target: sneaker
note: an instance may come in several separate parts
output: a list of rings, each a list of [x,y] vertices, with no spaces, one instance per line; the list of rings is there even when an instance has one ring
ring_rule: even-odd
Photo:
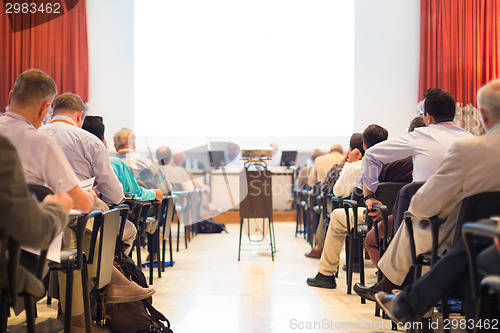
[[[327,276],[322,274],[318,272],[316,276],[313,278],[308,278],[306,282],[310,286],[323,288],[330,289],[334,289],[336,288],[336,284],[335,277],[333,276]]]

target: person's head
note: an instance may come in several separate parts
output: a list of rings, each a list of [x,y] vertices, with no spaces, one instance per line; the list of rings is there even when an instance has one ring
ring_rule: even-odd
[[[277,143],[271,143],[270,146],[272,147],[273,151],[273,153],[276,153],[278,151],[279,147]]]
[[[350,163],[360,160],[363,156],[365,151],[363,144],[362,135],[361,133],[353,133],[350,139],[349,146],[349,150],[347,154],[347,161]]]
[[[132,150],[135,150],[135,136],[132,130],[127,128],[123,128],[120,130],[113,136],[114,144],[115,149],[118,151],[122,149],[128,148]]]
[[[335,145],[332,145],[330,149],[330,153],[337,152],[341,154],[344,154],[342,145],[337,144],[333,144]]]
[[[496,79],[491,81],[479,89],[477,96],[477,101],[480,112],[483,125],[487,131],[500,122],[500,79]]]
[[[9,94],[9,111],[21,114],[30,121],[35,128],[39,128],[43,121],[57,92],[57,87],[53,79],[41,70],[35,69],[29,69],[18,76],[12,89]]]
[[[84,117],[84,110],[85,106],[82,100],[78,95],[71,93],[64,93],[56,97],[54,101],[53,112],[53,116],[66,116],[74,120],[76,124],[80,127],[83,125]]]
[[[388,131],[384,128],[378,125],[372,124],[367,127],[364,131],[362,135],[362,139],[364,144],[365,150],[366,150],[380,142],[387,140],[388,136]]]
[[[178,165],[176,166],[181,166],[183,165],[185,161],[185,157],[184,153],[180,152],[174,154],[173,159],[173,164]]]
[[[426,90],[423,94],[424,101],[422,109],[422,116],[426,125],[436,123],[453,121],[455,114],[455,102],[452,96],[447,92],[441,89],[434,88]]]
[[[163,147],[159,147],[156,152],[156,157],[160,165],[168,165],[172,156],[171,150],[167,147],[165,146],[161,146]]]
[[[324,155],[322,151],[318,149],[315,149],[312,154],[310,158],[313,163],[317,157]]]
[[[426,126],[424,121],[422,117],[420,116],[416,116],[411,122],[408,128],[408,132],[413,132],[413,131],[415,128],[424,127]]]
[[[105,134],[105,126],[103,122],[103,120],[101,116],[86,116],[83,123],[82,128],[83,129],[93,134],[98,138],[105,143],[104,132]]]

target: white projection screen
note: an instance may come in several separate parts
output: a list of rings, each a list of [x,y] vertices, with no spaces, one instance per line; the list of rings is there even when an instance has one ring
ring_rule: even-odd
[[[134,34],[135,129],[138,136],[179,138],[198,137],[206,138],[217,137],[232,140],[239,137],[348,137],[352,134],[354,117],[354,0],[178,0],[174,1],[156,0],[135,0]]]

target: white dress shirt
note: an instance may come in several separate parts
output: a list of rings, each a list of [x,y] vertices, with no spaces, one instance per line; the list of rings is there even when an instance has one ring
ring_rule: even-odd
[[[378,186],[378,178],[384,164],[412,156],[413,160],[413,181],[427,181],[437,170],[451,145],[456,141],[472,137],[472,134],[450,123],[440,123],[438,124],[432,124],[426,127],[417,128],[412,132],[397,138],[381,142],[370,148],[366,151],[362,161],[361,178],[355,185],[361,188],[363,183],[370,191],[375,192]]]
[[[361,170],[362,164],[362,160],[351,163],[346,163],[341,171],[338,179],[335,183],[333,190],[333,194],[337,197],[342,198],[346,197],[353,191],[355,183],[360,177]]]
[[[67,159],[55,140],[49,137],[40,134],[27,119],[18,114],[11,112],[6,112],[0,119],[0,132],[9,139],[16,149],[19,155],[23,168],[25,178],[27,183],[49,186],[55,193],[66,192],[78,185],[79,181]]]
[[[95,177],[95,183],[103,201],[108,205],[121,203],[124,199],[123,188],[111,166],[108,153],[103,143],[94,135],[78,127],[71,118],[63,116],[57,116],[52,119],[51,123],[43,126],[38,131],[55,139],[61,148],[79,179],[84,180]]]

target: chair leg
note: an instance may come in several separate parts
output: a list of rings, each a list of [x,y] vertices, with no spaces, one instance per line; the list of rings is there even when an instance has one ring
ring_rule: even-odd
[[[239,240],[239,244],[238,257],[238,261],[240,261],[241,244],[242,237],[243,225],[243,219],[240,219],[240,225]]]
[[[162,240],[161,260],[161,270],[163,271],[165,270],[166,258],[166,243],[165,235]]]
[[[363,238],[360,234],[360,237],[358,237],[358,249],[359,259],[360,279],[360,283],[365,286],[364,264],[364,251],[363,242]],[[361,298],[361,304],[366,304],[366,300],[363,298]]]
[[[350,250],[348,251],[350,252],[349,257],[349,261],[347,267],[347,294],[351,294],[353,269],[353,261],[354,253],[355,239],[351,238],[350,237],[349,246]]]
[[[190,238],[190,231],[189,226],[185,226],[184,228],[185,238],[185,247],[187,250],[188,246],[188,241]]]
[[[170,261],[170,265],[172,268],[174,264],[173,257],[173,250],[172,237],[172,233],[170,228],[169,233],[169,247]]]
[[[447,298],[443,298],[441,300],[441,304],[442,316],[444,323],[445,321],[449,321],[449,311],[448,300]],[[448,328],[442,330],[446,333],[450,333],[450,329]]]
[[[0,294],[0,332],[6,332],[7,322],[8,317],[10,309],[8,299],[9,301],[8,292],[4,290],[2,290]]]
[[[138,230],[138,234],[139,234],[135,241],[136,246],[137,260],[137,265],[142,272],[142,268],[141,251],[142,244],[141,239],[141,232],[142,231]]]
[[[158,278],[161,278],[162,268],[161,270],[160,259],[160,234],[159,229],[157,229],[154,235],[155,245],[154,250],[155,248],[155,253],[157,258],[157,262]]]
[[[271,249],[272,261],[274,261],[275,245],[274,225],[272,219],[269,219],[269,232]]]
[[[71,325],[72,305],[72,299],[73,281],[73,277],[74,271],[73,273],[74,262],[75,258],[68,260],[68,268],[66,272],[66,296],[64,328],[64,333],[71,333]]]
[[[180,221],[178,217],[177,218],[177,248],[177,252],[179,252],[179,247],[180,231]]]
[[[35,331],[35,311],[34,309],[35,305],[32,296],[28,294],[24,294],[24,300],[25,304],[26,314],[27,332],[30,333],[34,333]]]
[[[155,244],[153,235],[149,234],[148,234],[149,262],[149,285],[153,285],[154,263],[155,245]]]
[[[88,280],[88,276],[87,265],[83,263],[81,273],[82,290],[82,294],[84,306],[84,311],[85,329],[86,333],[91,333],[91,315],[90,302],[89,295]]]

